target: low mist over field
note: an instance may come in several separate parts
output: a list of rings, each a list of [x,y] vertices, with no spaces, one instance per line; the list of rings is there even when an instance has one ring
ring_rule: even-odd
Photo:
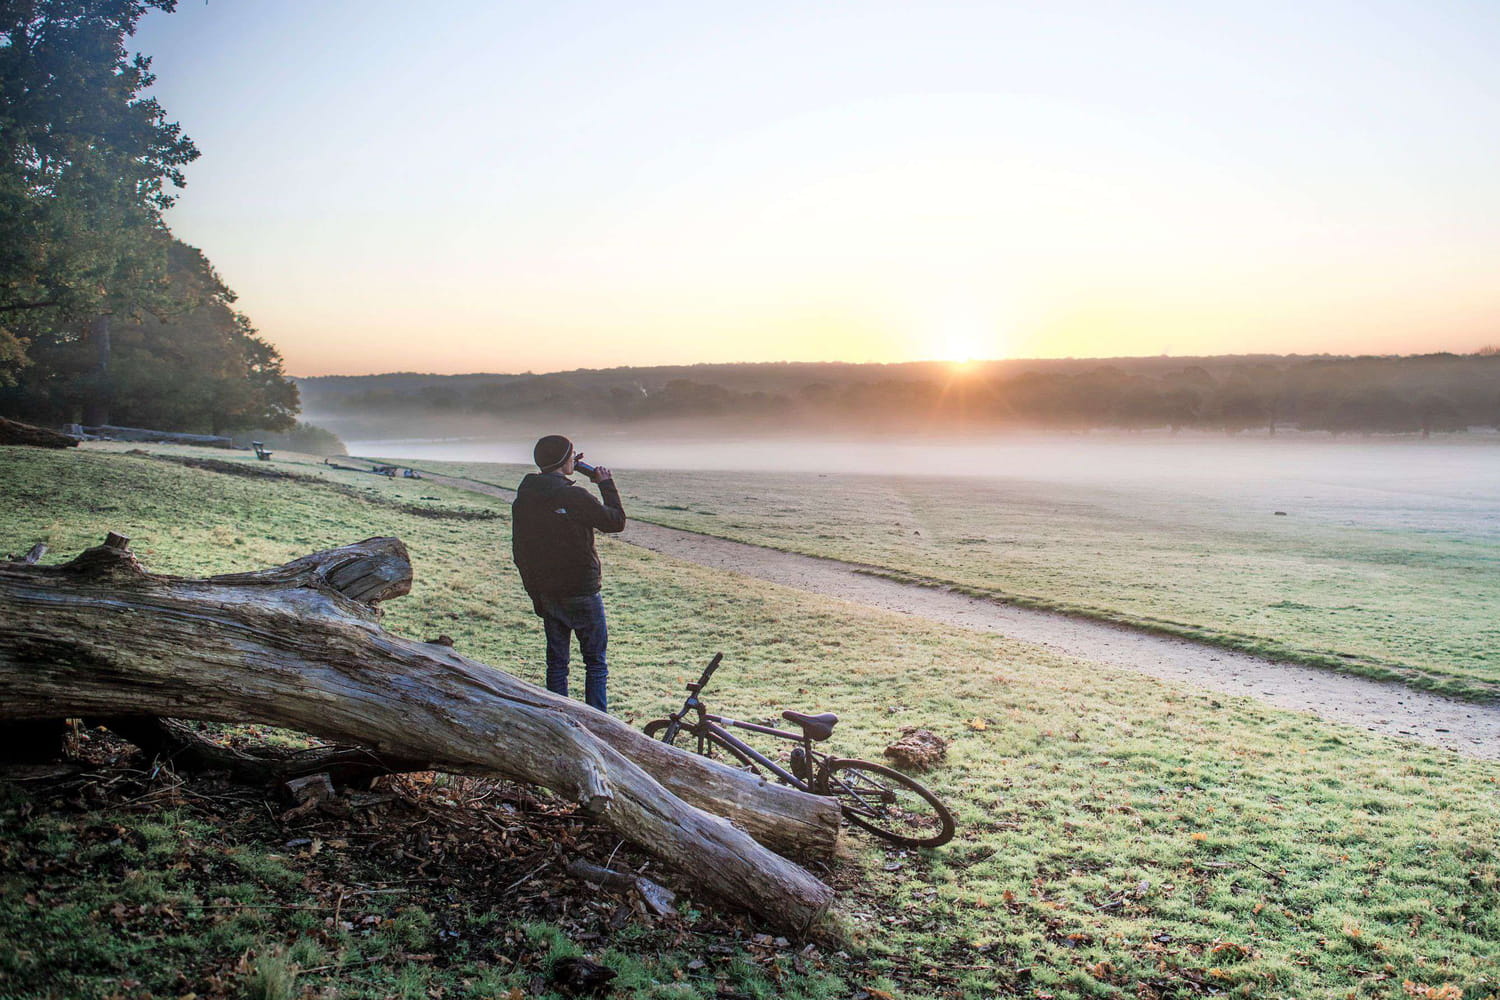
[[[1440,440],[1226,439],[1203,435],[1166,436],[1025,434],[986,437],[878,440],[796,436],[704,439],[597,430],[592,435],[566,428],[591,461],[605,463],[627,479],[631,470],[776,473],[828,477],[831,496],[837,497],[839,476],[965,477],[1116,489],[1176,503],[1196,498],[1215,509],[1273,509],[1371,527],[1402,526],[1500,536],[1500,435],[1478,434]],[[348,441],[351,453],[411,460],[530,466],[533,439],[512,435],[483,440],[382,439]]]

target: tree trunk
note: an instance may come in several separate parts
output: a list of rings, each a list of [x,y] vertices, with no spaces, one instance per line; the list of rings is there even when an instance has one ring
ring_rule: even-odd
[[[405,549],[398,539],[373,539],[258,572],[194,579],[148,575],[127,550],[128,540],[114,536],[59,567],[0,564],[0,718],[120,715],[162,716],[279,725],[332,740],[363,744],[382,756],[427,763],[433,769],[491,773],[555,790],[715,893],[786,929],[803,932],[823,917],[832,891],[806,871],[766,849],[828,852],[837,838],[838,808],[832,800],[787,789],[654,741],[608,716],[459,655],[447,646],[395,637],[380,628],[374,603],[408,593],[412,577]]]
[[[89,398],[84,401],[82,423],[91,426],[107,425],[110,421],[111,378],[110,369],[111,343],[110,318],[109,314],[101,314],[90,323],[87,337],[95,356],[95,372]]]

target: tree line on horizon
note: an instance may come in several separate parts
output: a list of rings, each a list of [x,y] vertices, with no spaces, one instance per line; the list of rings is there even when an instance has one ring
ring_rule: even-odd
[[[984,365],[961,371],[943,365],[708,365],[685,369],[622,369],[526,375],[324,377],[300,380],[310,409],[350,417],[360,414],[572,419],[609,422],[724,419],[767,426],[927,429],[1001,427],[1209,430],[1235,433],[1257,428],[1352,433],[1442,433],[1500,426],[1500,353],[1488,351],[1473,355],[1440,354],[1404,357],[1237,358],[1076,360]]]
[[[300,404],[297,387],[284,373],[281,355],[233,305],[236,297],[203,253],[173,237],[162,216],[184,183],[183,170],[200,152],[154,98],[143,96],[154,80],[148,58],[128,53],[126,42],[147,10],[173,11],[176,0],[0,0],[0,415],[36,423],[116,424],[217,434],[248,428],[293,429]]]

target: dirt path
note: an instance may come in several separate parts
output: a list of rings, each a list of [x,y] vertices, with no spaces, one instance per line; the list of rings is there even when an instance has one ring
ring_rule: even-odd
[[[1481,705],[1448,699],[1399,685],[1292,664],[1276,662],[1176,638],[1061,614],[1024,608],[868,575],[852,564],[791,553],[632,520],[622,537],[624,541],[676,558],[871,607],[977,631],[995,633],[1030,642],[1076,658],[1231,695],[1241,695],[1384,734],[1414,739],[1479,759],[1500,760],[1500,705]],[[511,500],[513,491],[473,481],[424,472],[425,477],[437,483]]]

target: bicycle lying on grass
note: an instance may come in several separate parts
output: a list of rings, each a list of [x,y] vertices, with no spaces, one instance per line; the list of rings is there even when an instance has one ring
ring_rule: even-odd
[[[948,808],[932,792],[908,776],[883,765],[858,759],[835,757],[815,749],[814,744],[828,740],[838,719],[832,712],[810,715],[787,710],[781,716],[799,727],[800,733],[733,719],[707,712],[700,695],[722,660],[722,652],[714,656],[697,682],[686,685],[689,693],[681,711],[648,723],[643,730],[649,736],[765,777],[769,775],[798,790],[837,798],[844,816],[855,825],[897,844],[936,848],[953,838],[956,826]],[[731,727],[798,743],[790,752],[789,768],[784,767],[729,732]]]

